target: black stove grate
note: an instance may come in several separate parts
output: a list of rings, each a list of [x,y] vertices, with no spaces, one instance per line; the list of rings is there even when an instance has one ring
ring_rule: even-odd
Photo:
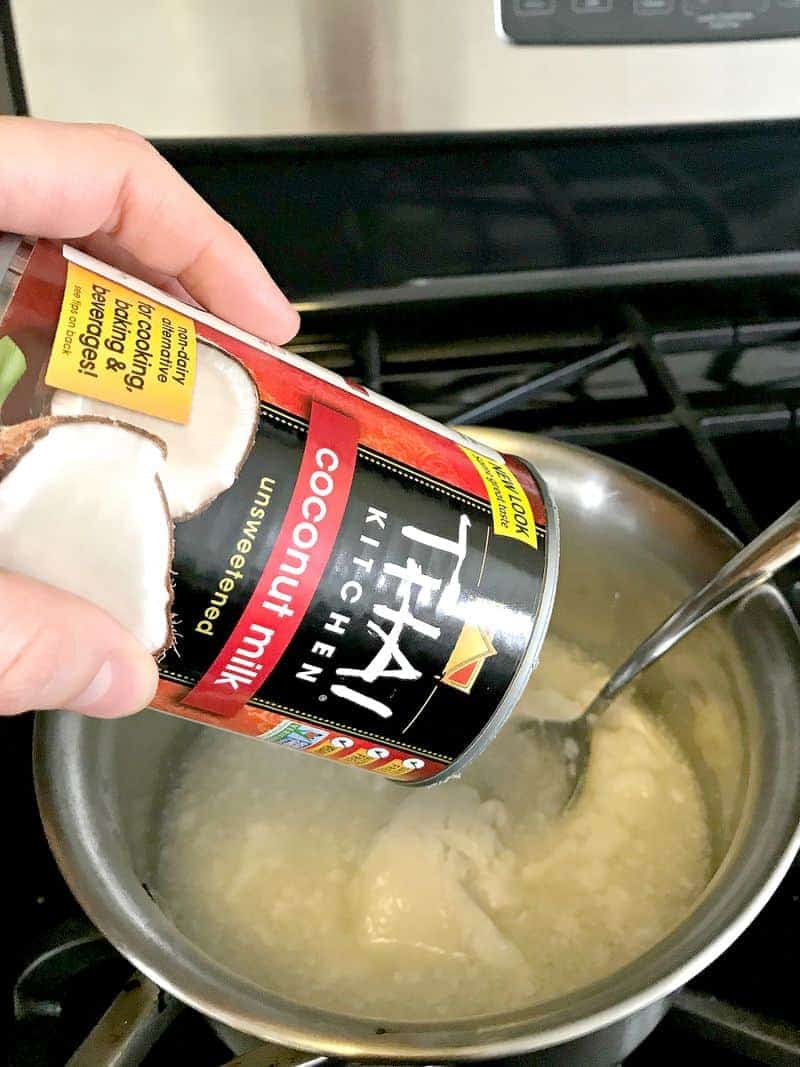
[[[743,538],[750,538],[796,498],[793,484],[776,476],[797,449],[800,407],[800,282],[787,281],[767,286],[754,282],[702,287],[672,286],[624,294],[622,299],[504,298],[405,309],[387,308],[341,320],[328,313],[308,317],[308,329],[293,347],[296,351],[432,417],[451,424],[486,424],[547,435],[647,467],[637,456],[645,455],[654,466],[651,473],[694,498]]]

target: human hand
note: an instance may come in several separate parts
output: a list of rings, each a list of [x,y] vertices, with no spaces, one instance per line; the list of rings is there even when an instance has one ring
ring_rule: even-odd
[[[0,230],[63,239],[178,296],[188,298],[250,332],[281,345],[293,337],[299,326],[298,316],[239,233],[214,212],[142,137],[117,127],[53,123],[31,119],[0,117]],[[138,710],[151,701],[158,678],[154,659],[108,614],[77,597],[23,577],[0,571],[0,716],[36,708],[67,708],[100,717],[114,717]]]

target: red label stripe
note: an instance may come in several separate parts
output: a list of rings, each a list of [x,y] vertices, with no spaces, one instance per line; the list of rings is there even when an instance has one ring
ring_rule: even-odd
[[[214,662],[182,702],[192,707],[230,717],[240,710],[265,682],[287,648],[306,613],[328,562],[345,513],[355,468],[359,428],[356,420],[320,403],[313,403],[306,443],[295,487],[278,538],[243,614]]]

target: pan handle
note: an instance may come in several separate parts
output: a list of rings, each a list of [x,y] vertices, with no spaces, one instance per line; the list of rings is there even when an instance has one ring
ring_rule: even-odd
[[[143,974],[136,972],[79,1048],[68,1061],[66,1067],[137,1067],[185,1005],[165,992]],[[320,1067],[329,1062],[327,1057],[313,1057],[306,1053],[271,1044],[264,1044],[229,1062],[224,1067]]]
[[[136,971],[85,1040],[68,1061],[66,1067],[137,1067],[165,1030],[184,1007],[177,999],[166,993],[141,973]]]
[[[224,1067],[320,1067],[331,1062],[327,1057],[313,1057],[307,1053],[268,1043],[265,1043],[225,1064]]]

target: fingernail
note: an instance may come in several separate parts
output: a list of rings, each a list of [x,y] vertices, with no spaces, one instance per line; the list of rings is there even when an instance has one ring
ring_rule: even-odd
[[[74,710],[81,711],[87,710],[107,695],[111,688],[114,678],[111,662],[107,660],[102,665],[84,691],[71,701],[71,706]]]
[[[274,343],[281,344],[285,344],[292,340],[299,332],[301,320],[298,312],[293,308],[291,304],[287,303],[285,311],[284,320],[280,327],[276,326],[272,333],[276,334]]]
[[[149,656],[136,657],[112,657],[105,661],[85,689],[70,702],[70,708],[81,713],[97,717],[118,717],[133,713],[148,704],[152,697],[157,679],[157,671],[153,661]]]

